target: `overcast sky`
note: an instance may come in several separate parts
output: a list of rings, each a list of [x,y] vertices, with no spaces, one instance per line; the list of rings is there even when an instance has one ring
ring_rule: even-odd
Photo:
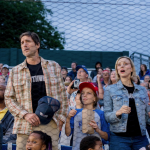
[[[51,0],[53,1],[47,0],[43,0],[47,8],[51,9],[53,13],[53,17],[47,16],[52,22],[53,25],[57,27],[60,32],[65,32],[65,36],[66,40],[65,50],[74,50],[97,51],[130,51],[130,53],[135,51],[144,53],[149,55],[150,49],[150,0]]]

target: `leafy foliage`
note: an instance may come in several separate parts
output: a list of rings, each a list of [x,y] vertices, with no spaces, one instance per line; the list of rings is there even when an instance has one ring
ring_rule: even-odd
[[[51,22],[46,19],[47,15],[52,15],[53,14],[51,10],[46,8],[42,2],[40,1],[33,1],[33,0],[29,2],[25,1],[11,1],[1,0],[0,3],[0,47],[3,48],[20,48],[20,42],[19,37],[21,33],[28,31],[36,32],[39,36],[41,40],[41,48],[44,49],[60,49],[58,50],[64,49],[65,40],[64,35],[64,33],[58,31],[56,27],[53,27]]]

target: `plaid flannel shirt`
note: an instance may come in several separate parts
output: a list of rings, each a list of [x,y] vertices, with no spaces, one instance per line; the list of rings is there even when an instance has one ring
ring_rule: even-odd
[[[15,118],[13,129],[13,134],[25,134],[29,135],[32,131],[32,125],[23,118],[24,115],[28,113],[33,113],[32,105],[31,92],[31,77],[29,69],[27,68],[26,59],[24,62],[13,68],[12,69],[10,73],[5,93],[5,102],[7,107],[12,114]],[[65,121],[67,115],[68,105],[66,92],[64,83],[63,82],[60,71],[61,71],[60,67],[56,62],[47,60],[41,58],[41,64],[44,76],[45,83],[47,96],[50,96],[55,98],[59,100],[61,105],[60,109],[56,112],[53,118],[57,125],[59,124],[59,120]]]

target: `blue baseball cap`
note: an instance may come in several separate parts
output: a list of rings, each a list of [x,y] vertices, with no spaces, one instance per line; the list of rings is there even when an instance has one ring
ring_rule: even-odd
[[[81,68],[85,70],[84,71],[88,74],[88,72],[86,66],[82,65],[78,65],[76,68],[76,72],[77,71]]]
[[[49,123],[52,119],[56,111],[58,111],[60,107],[60,102],[57,100],[53,98],[48,96],[45,96],[41,98],[38,102],[38,106],[35,112],[35,114],[39,117],[41,124],[45,124],[44,125]]]

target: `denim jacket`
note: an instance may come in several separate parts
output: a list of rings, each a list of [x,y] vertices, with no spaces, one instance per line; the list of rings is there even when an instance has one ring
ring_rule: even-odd
[[[120,119],[116,116],[116,112],[124,105],[129,106],[129,101],[128,92],[126,88],[125,88],[120,80],[115,84],[109,86],[105,89],[104,96],[104,109],[105,117],[108,123],[110,123],[110,131],[118,133],[122,132],[126,132],[127,128],[127,126],[128,114],[122,114]],[[148,115],[148,112],[150,112],[150,107],[148,104],[149,98],[146,90],[145,87],[143,87],[134,83],[133,82],[135,89],[133,93],[133,97],[135,100],[135,104],[140,127],[142,136],[145,135],[146,135],[146,122],[149,123],[150,123],[150,119]]]

